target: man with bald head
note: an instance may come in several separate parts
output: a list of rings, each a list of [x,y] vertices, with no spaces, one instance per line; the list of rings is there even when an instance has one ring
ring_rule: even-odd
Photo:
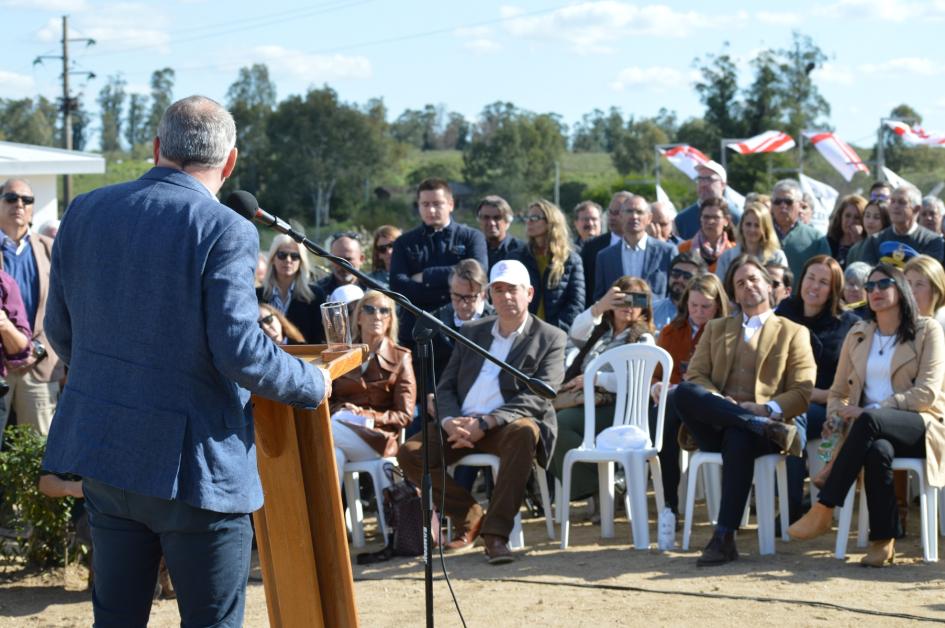
[[[652,218],[649,205],[644,197],[632,194],[621,206],[623,238],[621,242],[603,250],[597,255],[593,296],[595,301],[601,298],[614,282],[619,278],[627,275],[644,279],[650,286],[654,299],[661,299],[666,295],[668,283],[667,279],[672,259],[676,256],[677,250],[675,246],[647,235],[647,230]]]
[[[672,244],[678,246],[682,241],[674,232],[675,224],[675,220],[677,213],[672,203],[664,201],[656,201],[650,205],[652,219],[648,230],[648,234],[658,239]]]
[[[365,260],[358,234],[346,232],[333,236],[330,246],[331,254],[346,260],[356,269],[360,270]],[[364,288],[356,276],[339,266],[332,265],[331,274],[317,282],[318,287],[327,295],[331,295],[340,286],[351,284]]]

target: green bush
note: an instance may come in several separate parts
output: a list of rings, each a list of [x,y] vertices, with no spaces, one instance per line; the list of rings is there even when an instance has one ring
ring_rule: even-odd
[[[3,492],[3,499],[9,505],[12,519],[10,523],[16,532],[16,553],[26,559],[28,563],[42,567],[59,566],[64,563],[66,548],[70,540],[70,513],[75,500],[71,498],[51,498],[44,495],[38,490],[38,482],[46,441],[28,426],[17,426],[7,429],[5,436],[5,449],[0,454],[0,488]]]

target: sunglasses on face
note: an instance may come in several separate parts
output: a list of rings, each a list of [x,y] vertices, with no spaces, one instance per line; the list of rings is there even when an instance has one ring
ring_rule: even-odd
[[[885,290],[896,285],[895,280],[889,277],[878,280],[865,282],[864,288],[867,293],[871,293],[878,289],[879,290]]]
[[[524,219],[528,222],[534,222],[545,221],[546,219],[544,216],[535,214],[537,215],[529,215]]]
[[[365,314],[373,316],[373,315],[378,314],[383,318],[390,316],[391,312],[391,308],[384,306],[376,306],[369,304],[362,305],[362,310]]]
[[[387,243],[389,244],[378,245],[374,248],[380,253],[386,253],[392,251],[393,243]]]
[[[2,195],[3,200],[7,202],[12,204],[16,202],[21,199],[24,205],[32,205],[36,197],[28,195],[21,195],[14,192],[7,192]]]
[[[268,325],[272,323],[275,317],[273,314],[270,314],[258,320],[258,324],[262,327]]]
[[[790,206],[794,205],[795,201],[794,199],[786,198],[775,198],[771,200],[772,206],[782,205],[790,207]]]
[[[278,251],[276,254],[276,258],[281,261],[286,261],[284,260],[290,259],[293,261],[300,261],[301,257],[300,253],[294,252]]]
[[[682,279],[687,281],[693,277],[693,273],[684,270],[678,269],[671,269],[670,274],[671,278],[676,279]]]

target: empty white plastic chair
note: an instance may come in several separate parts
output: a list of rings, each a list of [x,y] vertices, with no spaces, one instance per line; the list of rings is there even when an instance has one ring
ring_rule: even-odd
[[[388,532],[383,510],[383,488],[385,484],[384,464],[397,465],[396,458],[379,458],[369,460],[348,462],[344,464],[343,471],[344,477],[343,482],[350,518],[353,548],[362,548],[365,544],[363,525],[363,508],[360,500],[359,481],[359,473],[366,473],[370,475],[376,499],[379,526],[386,545],[388,537]]]

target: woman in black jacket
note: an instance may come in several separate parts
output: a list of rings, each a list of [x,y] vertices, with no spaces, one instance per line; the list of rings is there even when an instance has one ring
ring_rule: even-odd
[[[325,302],[325,296],[322,290],[313,283],[307,251],[287,235],[280,234],[273,239],[268,256],[268,269],[263,281],[263,285],[256,290],[258,300],[273,307],[284,314],[287,319],[297,327],[308,343],[324,343],[324,334],[320,308],[320,304]]]
[[[546,322],[567,331],[576,317],[585,309],[585,288],[583,266],[580,256],[574,251],[566,219],[560,209],[549,201],[542,199],[529,205],[526,216],[526,231],[528,238],[528,246],[511,257],[522,262],[528,270],[535,294],[529,306],[530,312]]]

